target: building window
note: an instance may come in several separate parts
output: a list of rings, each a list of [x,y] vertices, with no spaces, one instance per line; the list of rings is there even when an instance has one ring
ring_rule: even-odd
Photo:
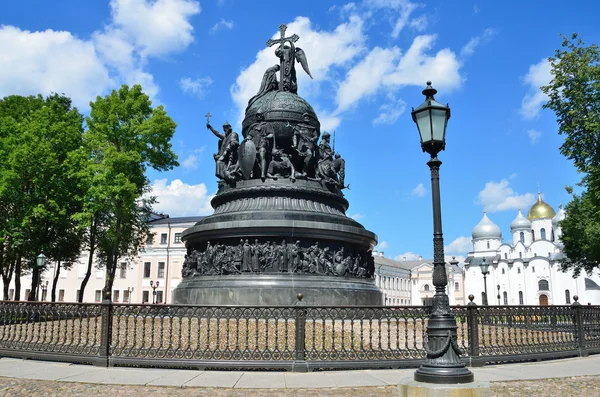
[[[95,290],[95,302],[101,302],[102,298],[102,291],[100,290]]]
[[[522,258],[522,252],[519,252],[519,258]]]
[[[482,305],[487,305],[487,300],[485,292],[483,292],[481,293]]]
[[[433,298],[429,297],[425,297],[427,298],[423,298],[423,305],[426,306],[431,306],[433,302]]]
[[[532,266],[532,273],[535,273],[535,266]]]
[[[535,241],[535,234],[534,230],[531,230],[532,237],[532,241]]]
[[[505,269],[503,268],[501,270],[503,275],[504,273],[505,275]]]
[[[551,258],[551,252],[548,252],[548,258]]]
[[[424,287],[424,291],[429,291],[429,289],[430,289],[428,284],[425,284]]]
[[[520,274],[521,272],[521,271],[520,267],[517,267],[517,273]]]
[[[566,304],[570,304],[571,302],[570,296],[570,292],[569,290],[565,290],[565,296]]]
[[[9,300],[13,300],[14,298],[14,294],[15,290],[13,289],[9,289]]]
[[[161,239],[160,244],[167,244],[167,233],[162,233],[161,235]]]
[[[181,243],[181,233],[175,233],[174,236],[174,243]]]
[[[149,301],[149,291],[143,291],[142,298],[142,303],[148,303]]]
[[[508,305],[508,296],[506,291],[503,292],[503,297],[504,305]]]
[[[524,232],[520,232],[520,242],[523,243],[524,243]]]
[[[158,262],[158,273],[157,277],[160,278],[164,278],[165,276],[165,262]]]
[[[554,242],[555,240],[555,235],[554,230],[551,230],[551,241]]]
[[[155,291],[157,292],[156,297],[156,303],[163,303],[163,291]]]
[[[122,262],[120,265],[120,278],[126,278],[127,276],[127,264],[126,262]]]
[[[541,228],[540,232],[541,236],[540,236],[542,240],[546,240],[546,233],[545,228]]]
[[[144,271],[143,276],[144,278],[148,278],[150,277],[151,269],[151,262],[144,262]]]
[[[455,291],[459,291],[460,288],[459,283],[460,282],[456,282],[454,283],[455,289]]]
[[[504,257],[506,260],[508,256],[507,253],[504,253]]]
[[[540,280],[538,283],[538,289],[541,291],[549,291],[549,285],[547,280]]]
[[[60,289],[59,292],[58,297],[58,301],[60,302],[64,302],[65,291],[64,289]]]
[[[519,304],[522,305],[524,304],[523,293],[522,291],[519,291]]]
[[[30,293],[30,289],[26,289],[25,292],[24,300],[27,301],[29,298]]]
[[[534,253],[534,257],[537,257],[537,253]]]
[[[154,240],[154,233],[150,233],[147,235],[146,244],[148,245],[152,245]]]
[[[113,293],[113,302],[117,303],[119,302],[120,292],[119,290],[114,290]]]
[[[488,240],[487,245],[487,249],[491,248],[490,247],[490,244]]]
[[[123,303],[130,303],[130,291],[128,290],[124,290],[123,293]]]

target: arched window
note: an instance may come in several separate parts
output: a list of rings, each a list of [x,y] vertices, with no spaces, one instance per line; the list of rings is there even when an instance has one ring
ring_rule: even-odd
[[[519,252],[519,258],[522,258],[522,252]]]
[[[520,267],[517,267],[517,273],[520,274],[521,272],[521,271]]]
[[[508,305],[508,296],[506,291],[503,292],[503,297],[504,305]]]
[[[487,245],[487,249],[491,248],[490,247],[490,244],[488,240]]]
[[[505,269],[504,268],[500,269],[502,270],[502,274],[505,274]]]
[[[504,253],[504,257],[506,260],[508,256],[507,253]]]
[[[524,243],[524,232],[520,232],[520,242],[523,243]]]
[[[425,284],[424,287],[424,291],[429,291],[430,289],[428,284]]]
[[[551,232],[551,241],[554,242],[555,240],[555,234],[553,229]]]
[[[523,292],[521,291],[519,291],[519,304],[522,305],[524,304],[523,296]]]
[[[567,288],[567,290],[565,290],[565,296],[566,304],[570,304],[571,302],[570,296],[570,292]]]
[[[538,283],[538,289],[541,291],[549,291],[549,285],[547,280],[540,280]]]
[[[542,240],[546,240],[546,233],[545,228],[541,228],[540,232],[541,234],[541,238]]]
[[[532,241],[535,241],[535,233],[533,229],[531,231],[532,237]]]

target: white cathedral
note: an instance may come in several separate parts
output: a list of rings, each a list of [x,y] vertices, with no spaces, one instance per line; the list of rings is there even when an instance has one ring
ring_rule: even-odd
[[[477,305],[485,304],[485,290],[487,284],[487,304],[492,305],[559,305],[572,304],[574,295],[579,296],[579,303],[596,305],[600,304],[600,272],[596,271],[590,275],[583,272],[575,279],[571,271],[561,272],[559,260],[564,257],[560,239],[562,232],[558,222],[566,217],[562,206],[557,213],[550,205],[544,202],[539,192],[537,201],[529,210],[525,218],[520,210],[510,226],[512,237],[511,243],[503,242],[501,228],[490,220],[485,212],[481,220],[472,231],[473,252],[469,252],[464,264],[464,274],[465,296],[473,294]],[[481,267],[483,263],[489,266],[485,285]]]

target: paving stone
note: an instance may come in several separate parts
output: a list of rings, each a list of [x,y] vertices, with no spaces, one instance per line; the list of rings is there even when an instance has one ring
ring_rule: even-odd
[[[243,372],[239,372],[233,371],[229,372],[219,371],[206,371],[201,374],[183,385],[185,387],[212,387],[229,388],[233,388],[237,382],[243,374]]]
[[[283,372],[275,373],[262,373],[244,373],[235,385],[234,388],[243,388],[260,389],[265,388],[269,389],[280,388],[285,388],[286,386]]]

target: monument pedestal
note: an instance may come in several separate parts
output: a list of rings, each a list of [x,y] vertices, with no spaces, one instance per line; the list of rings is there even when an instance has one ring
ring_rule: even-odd
[[[418,382],[411,377],[403,380],[397,385],[397,396],[402,397],[492,397],[490,383],[483,381],[477,381],[469,383],[457,384],[438,384]]]

